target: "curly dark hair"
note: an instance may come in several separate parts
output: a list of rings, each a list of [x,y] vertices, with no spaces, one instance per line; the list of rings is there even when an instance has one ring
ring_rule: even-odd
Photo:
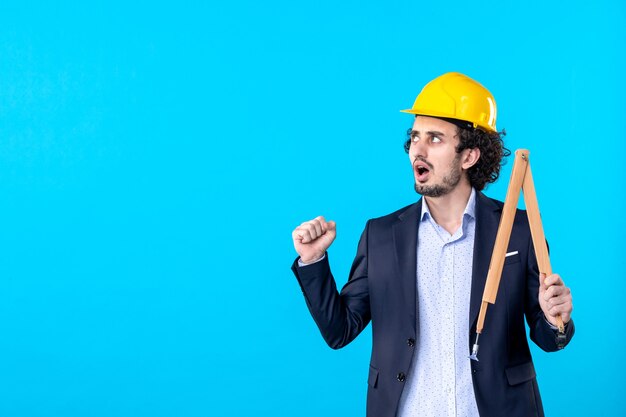
[[[459,153],[466,149],[480,148],[480,157],[476,164],[467,171],[470,183],[476,190],[480,191],[484,189],[487,183],[493,183],[498,179],[501,167],[506,163],[505,157],[511,156],[511,151],[504,146],[503,138],[506,134],[505,130],[498,132],[491,133],[478,128],[465,128],[457,125],[457,135],[459,138],[459,143],[456,148],[456,152]],[[411,136],[412,128],[407,129],[407,138],[404,144],[404,150],[408,154],[411,143]]]

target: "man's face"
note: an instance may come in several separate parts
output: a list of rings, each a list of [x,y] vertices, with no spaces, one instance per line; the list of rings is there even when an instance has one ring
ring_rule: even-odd
[[[412,129],[409,156],[413,168],[415,180],[415,191],[423,196],[438,197],[450,193],[459,183],[463,174],[461,160],[462,154],[455,151],[459,141],[457,134],[457,127],[453,124],[440,119],[423,116],[416,116]]]

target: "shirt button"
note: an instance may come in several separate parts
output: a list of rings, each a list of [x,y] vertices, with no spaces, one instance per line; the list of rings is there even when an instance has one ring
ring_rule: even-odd
[[[406,377],[404,373],[403,372],[399,372],[397,376],[397,380],[401,382],[404,382]]]
[[[407,344],[409,347],[413,347],[415,344],[415,340],[413,338],[409,338],[408,340],[407,338]]]

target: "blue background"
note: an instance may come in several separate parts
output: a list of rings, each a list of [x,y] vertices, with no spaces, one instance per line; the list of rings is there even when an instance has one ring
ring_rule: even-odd
[[[0,416],[363,416],[365,411],[366,380],[371,342],[369,329],[347,348],[334,352],[323,343],[289,267],[295,257],[290,231],[301,222],[321,214],[338,222],[338,237],[329,254],[340,285],[344,283],[365,221],[416,201],[410,167],[402,146],[412,117],[397,111],[410,106],[424,83],[447,71],[460,71],[480,81],[494,93],[499,107],[498,128],[506,128],[509,149],[530,148],[545,232],[551,244],[553,267],[573,290],[577,335],[567,350],[553,355],[533,350],[547,416],[626,415],[623,307],[626,286],[624,125],[626,10],[624,1],[593,2],[441,2],[270,2],[74,3],[2,2],[0,11]],[[503,200],[512,163],[486,194]]]

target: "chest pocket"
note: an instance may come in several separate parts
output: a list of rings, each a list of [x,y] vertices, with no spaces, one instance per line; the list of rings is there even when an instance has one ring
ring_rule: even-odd
[[[505,257],[504,266],[511,264],[518,263],[519,263],[521,258],[520,257],[519,253],[517,251],[513,251],[510,255]]]

